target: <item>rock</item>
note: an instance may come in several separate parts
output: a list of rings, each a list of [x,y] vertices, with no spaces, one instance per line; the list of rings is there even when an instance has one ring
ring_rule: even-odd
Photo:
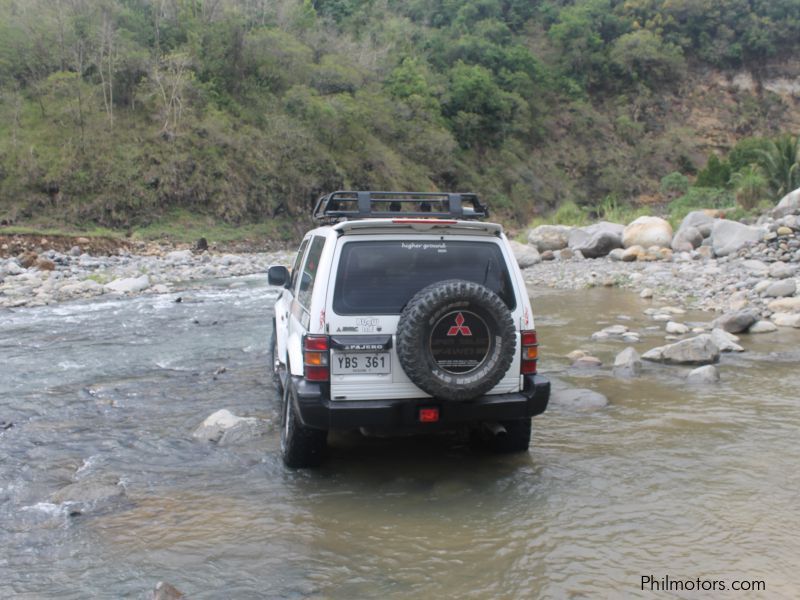
[[[768,274],[771,279],[784,279],[793,276],[796,271],[796,266],[781,262],[776,262],[769,266],[769,270]]]
[[[709,334],[703,334],[684,340],[665,346],[654,348],[642,355],[642,359],[669,364],[706,364],[718,362],[721,352]]]
[[[637,245],[646,248],[653,246],[662,247],[669,247],[671,243],[673,235],[673,231],[671,225],[665,220],[658,217],[642,216],[635,220],[624,229],[622,241],[625,248],[629,248]]]
[[[678,230],[673,239],[670,247],[677,252],[690,252],[701,246],[704,237],[696,227],[689,226]]]
[[[719,371],[717,367],[713,365],[705,365],[707,366],[700,367],[693,370],[688,374],[687,379],[688,383],[695,384],[707,384],[719,382],[720,376]]]
[[[643,288],[640,293],[640,297],[643,299],[649,299],[653,298],[654,293],[652,289],[650,288]]]
[[[588,411],[600,409],[605,407],[609,404],[607,398],[601,394],[588,389],[576,388],[563,390],[556,390],[551,393],[550,401],[551,405],[560,406],[573,410],[580,411]]]
[[[624,256],[625,250],[621,248],[617,248],[613,250],[608,254],[609,259],[613,261],[618,262],[622,261]]]
[[[749,243],[755,243],[761,240],[764,235],[764,230],[759,227],[754,227],[742,224],[735,221],[724,219],[718,219],[715,222],[711,232],[712,247],[716,256],[720,257],[735,253],[744,246]]]
[[[679,226],[678,231],[680,231],[689,227],[694,227],[700,232],[703,238],[707,238],[711,233],[717,211],[711,210],[699,210],[688,213]]]
[[[769,321],[763,320],[758,321],[749,328],[748,333],[754,334],[763,333],[768,333],[773,332],[778,330],[777,326],[773,323]]]
[[[792,235],[793,231],[790,227],[781,226],[776,231],[777,235],[782,237]]]
[[[784,196],[772,211],[772,215],[775,219],[800,212],[800,187]]]
[[[55,263],[51,260],[41,257],[39,257],[35,262],[33,266],[38,269],[42,271],[53,271],[56,267]]]
[[[115,293],[133,293],[140,292],[150,287],[150,280],[148,275],[144,274],[139,277],[133,278],[125,278],[117,279],[105,285],[106,290]]]
[[[775,313],[796,313],[800,312],[800,297],[789,297],[787,298],[782,298],[771,301],[768,305],[769,310]]]
[[[81,255],[82,251],[80,247],[78,246],[74,246],[69,250],[68,254],[73,257],[77,257]]]
[[[510,241],[511,248],[520,268],[524,269],[539,263],[543,260],[542,259],[536,247],[514,241]]]
[[[27,251],[18,257],[18,261],[21,266],[26,269],[32,267],[35,263],[38,257],[37,253],[31,251]]]
[[[635,245],[625,249],[620,259],[624,262],[633,262],[642,259],[646,254],[644,247],[637,245]]]
[[[594,340],[604,340],[613,337],[619,337],[623,335],[628,332],[628,327],[623,325],[612,325],[592,334],[591,339]]]
[[[757,321],[759,316],[755,310],[745,309],[730,313],[724,314],[713,321],[712,327],[716,328],[720,328],[729,333],[738,333],[747,331],[751,325]]]
[[[793,296],[797,289],[794,279],[783,279],[772,283],[764,290],[764,296],[769,297],[781,298],[784,297]]]
[[[748,271],[749,273],[757,276],[762,277],[767,275],[769,271],[769,266],[761,260],[754,259],[750,259],[742,262],[742,267]]]
[[[566,355],[569,360],[573,362],[581,358],[588,356],[587,352],[583,350],[575,350]]]
[[[0,420],[0,431],[4,431],[9,429],[13,427],[14,425],[11,421]]]
[[[75,241],[75,243],[81,246],[89,245],[91,240],[85,237],[78,237]]]
[[[541,253],[542,262],[543,261],[551,261],[555,260],[555,253],[552,251],[548,250]]]
[[[569,234],[572,228],[570,227],[558,225],[542,225],[532,230],[528,233],[528,243],[534,246],[539,252],[560,250],[566,248],[568,245]]]
[[[712,339],[721,352],[743,352],[745,349],[736,343],[740,339],[720,328],[713,328],[710,334]]]
[[[25,269],[18,263],[16,259],[9,259],[5,264],[2,271],[6,275],[15,276],[24,273]]]
[[[86,512],[106,509],[125,498],[125,489],[121,484],[118,477],[112,476],[98,476],[75,482],[64,487],[50,495],[50,501],[57,504],[68,504],[71,516],[82,514]]]
[[[628,347],[618,354],[615,358],[613,369],[614,375],[620,377],[633,377],[638,376],[641,372],[642,365],[641,358],[636,350],[632,347]]]
[[[580,251],[585,258],[599,258],[607,255],[614,249],[622,248],[622,233],[624,229],[622,225],[603,221],[586,227],[576,228],[571,231],[568,238],[568,247],[576,251]]]
[[[685,334],[689,332],[689,328],[687,325],[673,321],[668,321],[665,328],[667,334],[676,335],[681,335]]]
[[[771,317],[776,326],[783,327],[791,327],[800,328],[800,313],[775,313]]]
[[[555,252],[556,257],[560,260],[570,260],[575,256],[575,252],[568,248],[564,248]]]
[[[602,362],[599,358],[592,356],[587,355],[577,359],[573,362],[572,366],[578,368],[598,368],[602,366]]]
[[[195,430],[192,434],[194,438],[203,441],[219,443],[227,432],[238,428],[238,431],[234,431],[228,441],[239,441],[244,434],[248,433],[255,433],[253,429],[258,427],[258,419],[250,417],[246,418],[236,416],[226,409],[221,409],[212,414],[199,426]]]
[[[177,250],[169,252],[165,256],[165,261],[172,263],[185,263],[191,261],[193,257],[193,254],[191,250]]]
[[[184,597],[184,594],[175,587],[168,583],[164,582],[158,582],[155,587],[151,595],[151,600],[179,600]]]

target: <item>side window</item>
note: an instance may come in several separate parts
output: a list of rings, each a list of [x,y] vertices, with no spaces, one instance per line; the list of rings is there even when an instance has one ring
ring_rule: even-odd
[[[289,289],[293,291],[296,289],[296,284],[298,279],[298,275],[302,259],[306,248],[308,244],[308,239],[304,239],[298,251],[295,262],[294,262],[291,273],[291,283]]]
[[[297,295],[298,302],[305,308],[309,308],[317,272],[319,265],[319,260],[325,244],[325,238],[316,235],[311,242],[307,257],[301,275],[299,289]]]

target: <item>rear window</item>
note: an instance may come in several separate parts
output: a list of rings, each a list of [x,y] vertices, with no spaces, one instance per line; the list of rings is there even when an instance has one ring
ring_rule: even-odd
[[[417,291],[435,282],[450,279],[463,279],[484,285],[496,293],[512,311],[516,305],[513,289],[500,246],[490,242],[454,241],[364,241],[348,242],[343,246],[336,278],[333,302],[333,310],[339,315],[366,314],[399,314],[404,306]]]

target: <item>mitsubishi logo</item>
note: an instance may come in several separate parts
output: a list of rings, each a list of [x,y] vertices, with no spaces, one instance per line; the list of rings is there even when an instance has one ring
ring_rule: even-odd
[[[447,333],[447,336],[456,336],[460,334],[466,336],[472,336],[472,333],[469,327],[464,325],[465,319],[460,311],[455,318],[455,326],[450,327]]]

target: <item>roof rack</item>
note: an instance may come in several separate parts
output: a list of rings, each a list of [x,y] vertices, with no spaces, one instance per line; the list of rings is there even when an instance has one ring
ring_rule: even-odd
[[[468,220],[488,217],[489,213],[488,207],[481,203],[475,193],[416,192],[360,191],[335,191],[319,198],[312,214],[314,220],[332,222],[347,220],[374,218],[404,218],[408,217],[427,218],[443,218]]]

